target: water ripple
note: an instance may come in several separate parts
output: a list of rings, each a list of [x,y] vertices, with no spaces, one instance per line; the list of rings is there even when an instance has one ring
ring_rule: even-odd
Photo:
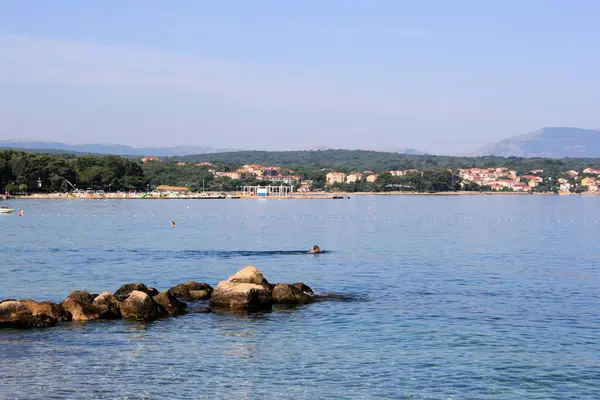
[[[600,389],[600,266],[596,242],[600,198],[526,197],[416,197],[356,197],[344,202],[198,202],[181,200],[176,202],[13,202],[14,208],[26,209],[26,217],[2,219],[3,235],[0,247],[0,297],[32,298],[60,301],[73,289],[116,290],[122,283],[139,281],[163,289],[191,279],[215,284],[249,263],[259,266],[271,283],[304,281],[321,296],[315,304],[292,308],[275,307],[272,312],[246,315],[196,313],[146,324],[118,321],[70,324],[34,331],[0,331],[0,399],[48,398],[109,399],[251,399],[270,398],[293,399],[594,399]],[[306,255],[314,243],[331,250],[328,254]],[[168,225],[174,217],[178,222],[175,230]]]

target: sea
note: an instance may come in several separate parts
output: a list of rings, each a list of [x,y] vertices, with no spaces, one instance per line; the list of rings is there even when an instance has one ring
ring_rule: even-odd
[[[600,196],[481,196],[355,196],[334,200],[7,200],[2,204],[25,212],[23,216],[0,215],[0,298],[61,301],[74,290],[115,291],[124,283],[141,282],[161,290],[191,280],[215,285],[249,264],[258,267],[271,283],[300,281],[332,299],[294,308],[278,308],[259,314],[197,313],[146,323],[111,321],[60,324],[43,330],[0,330],[0,399],[598,399],[600,390]],[[324,254],[304,253],[318,244]]]

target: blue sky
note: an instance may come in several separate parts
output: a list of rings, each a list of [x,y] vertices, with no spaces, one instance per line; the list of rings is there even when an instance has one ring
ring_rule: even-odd
[[[600,129],[600,81],[598,74],[600,63],[600,2],[591,0],[463,1],[306,0],[298,2],[268,0],[244,1],[40,1],[17,0],[0,2],[0,139],[52,140],[73,143],[99,142],[146,146],[187,145],[278,150],[320,147],[395,149],[409,147],[437,153],[453,153],[466,151],[495,140],[548,126],[573,126]]]

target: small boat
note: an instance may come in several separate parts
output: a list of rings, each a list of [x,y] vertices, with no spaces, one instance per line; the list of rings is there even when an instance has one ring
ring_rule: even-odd
[[[0,214],[7,214],[15,212],[17,210],[9,208],[5,206],[1,206],[3,207],[0,207]]]

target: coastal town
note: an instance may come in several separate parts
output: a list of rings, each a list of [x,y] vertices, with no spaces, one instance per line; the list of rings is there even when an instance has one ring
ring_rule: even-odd
[[[364,157],[360,159],[337,158],[333,155],[318,159],[286,161],[277,156],[270,156],[265,163],[243,163],[247,157],[234,156],[223,157],[206,155],[189,158],[129,157],[84,155],[75,157],[57,154],[53,155],[4,150],[0,155],[3,167],[0,185],[4,191],[3,199],[11,197],[34,198],[93,198],[162,199],[176,198],[221,199],[265,197],[272,198],[335,199],[364,194],[525,194],[600,195],[600,170],[594,160],[540,160],[480,159],[457,158],[448,160],[426,157],[393,161],[381,160]]]
[[[450,173],[455,174],[459,179],[460,190],[476,187],[481,191],[488,192],[535,192],[552,191],[562,194],[600,193],[600,169],[586,168],[581,171],[570,170],[549,175],[542,169],[534,169],[520,174],[517,170],[504,167],[497,168],[485,168],[447,169]],[[344,189],[344,185],[349,185],[361,183],[374,184],[381,182],[383,176],[387,175],[393,177],[408,177],[412,175],[423,175],[424,171],[414,169],[382,171],[378,173],[370,170],[359,172],[344,172],[325,168],[321,169],[325,180],[325,188],[315,188],[313,180],[308,180],[297,171],[285,169],[279,166],[265,166],[257,164],[246,164],[232,171],[219,171],[209,162],[204,161],[192,165],[209,169],[207,170],[216,177],[243,182],[249,180],[258,180],[263,186],[289,186],[291,192],[300,193],[306,193],[330,191],[337,189]],[[140,160],[144,163],[162,161],[157,157],[145,157]],[[189,166],[184,161],[175,163],[180,167]],[[539,190],[542,186],[545,190]]]

